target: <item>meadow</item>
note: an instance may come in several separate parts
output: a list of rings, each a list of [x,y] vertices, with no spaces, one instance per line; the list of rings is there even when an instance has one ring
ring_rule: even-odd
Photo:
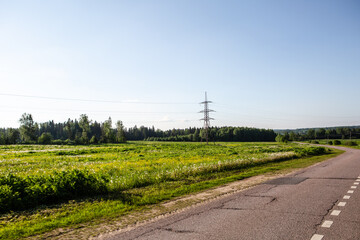
[[[286,168],[304,167],[339,153],[323,147],[300,144],[262,143],[219,143],[215,144],[155,142],[132,142],[124,144],[117,144],[82,146],[40,145],[10,145],[0,146],[0,239],[16,239],[43,233],[59,228],[73,227],[91,222],[107,221],[173,198],[252,176]],[[317,158],[312,156],[327,156],[322,158]]]

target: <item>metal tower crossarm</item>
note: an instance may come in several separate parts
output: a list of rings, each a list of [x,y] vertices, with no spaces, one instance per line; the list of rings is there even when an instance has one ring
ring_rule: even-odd
[[[200,111],[200,113],[204,113],[204,117],[205,118],[199,119],[204,121],[204,127],[206,142],[208,144],[209,135],[208,133],[210,125],[210,120],[214,120],[215,119],[211,118],[209,113],[212,112],[216,112],[213,110],[209,109],[208,105],[210,104],[208,103],[212,103],[212,101],[208,101],[207,98],[207,92],[205,92],[205,101],[200,103],[200,104],[204,104],[204,110]]]

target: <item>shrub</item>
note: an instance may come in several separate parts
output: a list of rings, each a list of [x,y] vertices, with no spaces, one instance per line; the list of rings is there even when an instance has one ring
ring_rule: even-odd
[[[108,192],[108,186],[107,188],[108,179],[103,175],[91,173],[87,170],[80,170],[74,169],[74,170],[54,172],[48,175],[19,177],[13,174],[9,174],[0,177],[0,212],[6,212],[12,210],[18,210],[30,208],[42,204],[50,204],[81,197],[102,194]]]
[[[280,142],[287,143],[288,141],[288,140],[284,135],[278,134],[275,139],[276,142]]]
[[[98,143],[98,139],[95,137],[97,136],[93,136],[90,140],[90,144],[97,144]]]
[[[51,144],[52,140],[52,135],[50,133],[46,132],[44,132],[38,139],[38,143],[41,144]]]
[[[341,141],[339,140],[334,140],[333,144],[336,145],[341,145]]]
[[[57,145],[63,145],[64,143],[64,141],[60,139],[55,139],[57,140],[53,140],[52,143],[52,144]]]
[[[344,144],[347,146],[357,146],[358,144],[354,141],[346,141]]]
[[[67,145],[75,145],[75,141],[68,139],[67,139],[63,142]]]
[[[301,155],[299,156],[316,155],[320,155],[325,153],[326,152],[326,148],[322,147],[305,147],[307,148],[303,148],[295,149],[296,154],[297,153]]]
[[[319,141],[315,140],[312,140],[311,143],[314,144],[319,144]]]
[[[0,212],[2,212],[6,210],[12,209],[16,204],[18,200],[19,194],[18,192],[14,192],[11,186],[5,184],[0,186]]]
[[[328,141],[329,146],[330,145],[333,145],[333,141]]]

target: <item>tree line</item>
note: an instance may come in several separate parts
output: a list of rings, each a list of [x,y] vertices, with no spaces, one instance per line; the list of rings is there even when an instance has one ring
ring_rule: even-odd
[[[117,121],[114,129],[111,117],[103,122],[92,121],[86,114],[81,114],[79,118],[74,120],[69,119],[65,122],[57,123],[50,121],[42,123],[35,122],[31,114],[24,113],[19,120],[20,124],[20,128],[4,128],[0,129],[0,144],[36,143],[41,144],[71,144],[75,145],[88,144],[113,143],[123,143],[129,140],[164,141],[176,141],[199,142],[204,141],[205,131],[201,128],[192,127],[183,129],[162,130],[144,126],[127,128],[124,127],[122,121]],[[270,129],[262,129],[243,127],[211,127],[209,130],[209,137],[210,141],[240,141],[244,142],[253,141],[275,141],[276,133]]]
[[[219,142],[217,141],[230,142],[232,141],[237,142],[245,142],[268,141],[275,141],[276,134],[273,130],[269,129],[262,129],[243,127],[210,127],[209,130],[209,140]],[[188,128],[184,129],[176,129],[160,132],[162,133],[157,135],[144,138],[149,141],[188,141],[199,142],[205,140],[205,130],[201,128]]]
[[[276,138],[276,141],[282,142],[291,141],[303,141],[310,140],[333,139],[355,139],[360,137],[360,127],[356,126],[357,127],[344,127],[326,128],[312,129],[308,129],[305,131],[297,132],[299,131],[287,131],[283,133],[279,133]]]
[[[112,128],[112,120],[110,117],[105,121],[101,123],[90,120],[86,114],[81,114],[79,119],[73,120],[69,119],[65,122],[61,123],[55,123],[54,121],[50,121],[43,123],[35,123],[31,114],[24,113],[19,120],[20,124],[20,128],[4,128],[0,129],[0,144],[34,143],[45,144],[72,144],[76,145],[85,144],[112,143],[121,143],[126,142],[126,140],[123,123],[120,120],[116,122],[116,129]]]

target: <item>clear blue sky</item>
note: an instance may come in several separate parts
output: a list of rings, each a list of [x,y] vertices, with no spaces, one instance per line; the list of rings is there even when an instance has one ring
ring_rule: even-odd
[[[165,129],[202,126],[199,102],[203,101],[205,90],[213,103],[210,107],[216,111],[211,116],[216,120],[211,122],[211,126],[244,126],[266,128],[291,128],[360,125],[360,1],[323,0],[279,1],[258,0],[238,1],[185,0],[171,1],[135,1],[15,1],[0,0],[0,127],[17,127],[22,113],[32,113],[35,121],[42,122],[49,120],[60,122],[76,118],[83,112],[93,120],[104,121],[111,115],[113,121],[122,120],[126,127],[141,125]],[[79,101],[74,99],[89,100],[95,101]]]

